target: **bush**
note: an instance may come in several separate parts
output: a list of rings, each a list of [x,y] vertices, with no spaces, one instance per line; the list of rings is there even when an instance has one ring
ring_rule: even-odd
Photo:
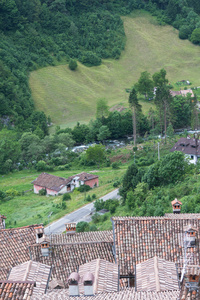
[[[97,231],[98,230],[96,226],[95,225],[91,225],[89,228],[89,231]]]
[[[77,61],[73,59],[70,59],[69,64],[69,69],[74,71],[75,70],[77,69],[78,65],[77,66]]]
[[[92,197],[93,200],[96,199],[96,194],[93,194]]]
[[[39,195],[41,196],[45,196],[46,194],[46,189],[42,189],[40,190],[39,191]]]
[[[91,196],[89,194],[86,198],[87,203],[88,202],[91,202],[92,200]]]
[[[48,167],[45,161],[41,160],[36,164],[36,166],[35,167],[37,171],[44,171],[48,169]]]
[[[92,216],[92,220],[94,223],[98,223],[100,221],[101,217],[98,213],[96,213]]]
[[[20,192],[12,188],[6,191],[6,195],[12,197],[19,196],[22,194]]]
[[[98,199],[94,202],[94,206],[97,212],[98,211],[99,211],[104,208],[104,203],[105,203],[102,199]]]
[[[86,184],[82,185],[76,189],[80,192],[86,192],[92,189],[91,188],[89,185],[84,185]]]
[[[68,193],[64,193],[66,194],[63,194],[62,200],[65,201],[70,200],[71,199],[71,195]]]
[[[78,222],[76,226],[76,232],[84,232],[89,231],[89,224],[87,222],[81,221],[82,222]]]
[[[62,209],[66,209],[67,207],[66,203],[64,202],[62,202]]]
[[[112,165],[112,169],[119,169],[119,163],[117,162],[113,162]]]
[[[120,181],[118,180],[113,183],[113,187],[115,187],[115,188],[119,186],[120,185]]]

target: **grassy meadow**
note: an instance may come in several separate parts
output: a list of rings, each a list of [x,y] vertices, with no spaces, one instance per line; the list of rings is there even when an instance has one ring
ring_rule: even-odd
[[[3,192],[13,189],[23,193],[19,196],[16,196],[8,201],[0,202],[0,212],[7,217],[6,223],[6,227],[18,227],[33,224],[43,223],[45,226],[48,222],[48,216],[51,211],[53,212],[50,220],[51,222],[71,212],[88,203],[84,198],[84,194],[77,191],[71,192],[71,199],[65,202],[67,206],[64,210],[60,208],[62,204],[62,196],[41,196],[33,193],[33,185],[30,183],[41,173],[34,172],[34,170],[24,170],[0,177],[0,187]],[[99,175],[99,184],[100,186],[87,192],[86,194],[91,196],[95,194],[97,198],[103,196],[113,190],[113,182],[119,179],[124,173],[126,171],[127,165],[119,167],[121,168],[117,172],[111,168],[103,168],[99,170],[94,170],[94,174]],[[68,171],[50,172],[52,175],[61,176],[66,178],[72,175],[79,173],[84,170],[78,170]],[[85,172],[93,170],[86,169]]]
[[[200,71],[199,67],[200,57],[200,47],[194,45],[187,40],[180,40],[178,37],[178,31],[170,26],[162,26],[158,25],[156,20],[146,12],[138,11],[129,16],[123,17],[124,25],[127,39],[126,46],[119,60],[103,60],[102,65],[95,67],[87,67],[79,63],[76,71],[69,70],[68,65],[60,65],[53,67],[49,67],[40,69],[31,73],[29,81],[36,109],[43,110],[46,114],[51,116],[53,123],[62,127],[70,126],[73,127],[78,121],[82,123],[87,122],[95,116],[96,108],[96,103],[99,98],[105,98],[108,102],[109,106],[120,105],[128,108],[128,95],[124,89],[129,88],[138,80],[141,73],[146,70],[152,74],[162,68],[166,68],[169,81],[173,84],[177,81],[185,79],[191,81],[193,86],[199,86]],[[154,103],[140,99],[145,114],[153,104]]]

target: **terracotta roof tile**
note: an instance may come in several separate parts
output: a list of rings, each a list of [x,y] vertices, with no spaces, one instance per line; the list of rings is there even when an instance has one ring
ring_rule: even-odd
[[[82,280],[80,281],[79,282],[79,289],[80,293],[84,293],[83,278],[83,277],[87,272],[92,273],[94,277],[93,290],[94,294],[96,294],[104,292],[111,292],[118,291],[119,287],[119,274],[118,265],[114,263],[112,263],[102,259],[96,259],[84,264],[79,266],[79,274]]]
[[[131,300],[177,300],[179,296],[180,292],[179,290],[175,291],[167,291],[156,293],[158,292],[135,292],[135,288],[128,288],[130,289],[123,290],[119,292],[106,293],[98,294],[94,296],[87,296],[81,295],[78,297],[73,297],[73,299],[78,300]],[[53,291],[48,291],[48,293],[40,298],[38,297],[31,297],[31,300],[63,300],[71,299],[70,295],[69,297],[68,290],[51,290]]]
[[[136,287],[137,291],[158,291],[156,292],[171,290],[178,290],[179,288],[178,282],[177,271],[175,263],[167,261],[156,256],[146,261],[136,265]]]
[[[21,281],[16,282],[5,280],[7,281],[0,281],[0,299],[3,300],[15,300],[17,299],[30,300],[33,290],[35,282],[24,281],[26,282],[19,282]]]
[[[191,261],[190,264],[199,264],[200,260],[199,255],[199,244],[200,230],[199,232],[200,219],[183,218],[172,219],[165,217],[144,217],[140,218],[128,217],[113,217],[114,240],[117,263],[120,265],[120,275],[127,275],[135,272],[134,267],[135,265],[155,256],[155,255],[166,260],[178,263],[179,272],[183,262],[183,250],[184,228],[186,225],[190,224],[196,228],[198,228],[197,238],[197,242],[194,248],[187,248],[187,252],[190,256]]]
[[[95,231],[91,232],[86,232],[71,234],[65,233],[67,234],[51,234],[50,238],[51,244],[61,244],[83,242],[100,242],[98,241],[107,242],[113,242],[113,232],[111,231]]]
[[[30,260],[30,256],[28,250],[28,246],[35,243],[36,241],[36,234],[34,228],[38,225],[29,225],[31,226],[27,226],[19,228],[6,229],[0,230],[0,280],[5,280],[11,268],[22,263],[27,261]]]
[[[27,262],[12,268],[8,278],[8,280],[15,281],[31,281],[36,282],[36,287],[34,287],[33,291],[33,295],[42,294],[44,294],[46,290],[50,273],[51,269],[51,267],[50,266],[33,261],[27,261]]]
[[[104,242],[98,241],[100,242],[89,242],[61,244],[55,244],[50,246],[49,256],[45,257],[41,255],[41,246],[37,244],[29,247],[30,254],[32,260],[36,261],[52,266],[52,278],[56,278],[62,281],[66,287],[67,279],[72,272],[76,272],[79,266],[94,259],[99,258],[104,259],[111,262],[114,262],[113,249],[113,242]]]

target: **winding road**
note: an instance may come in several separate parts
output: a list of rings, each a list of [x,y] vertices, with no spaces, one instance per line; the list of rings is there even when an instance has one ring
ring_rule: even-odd
[[[84,206],[69,214],[68,214],[56,221],[44,228],[45,234],[49,235],[53,233],[62,233],[65,229],[65,223],[72,222],[76,222],[84,221],[88,222],[91,221],[91,215],[95,210],[94,206],[94,202],[93,202]],[[119,189],[116,189],[111,192],[100,198],[101,199],[102,199],[105,201],[109,199],[119,199],[118,190]]]

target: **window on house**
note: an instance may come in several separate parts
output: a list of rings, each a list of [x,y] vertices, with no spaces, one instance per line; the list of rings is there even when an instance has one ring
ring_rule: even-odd
[[[194,158],[194,156],[192,154],[191,157],[192,161]]]

